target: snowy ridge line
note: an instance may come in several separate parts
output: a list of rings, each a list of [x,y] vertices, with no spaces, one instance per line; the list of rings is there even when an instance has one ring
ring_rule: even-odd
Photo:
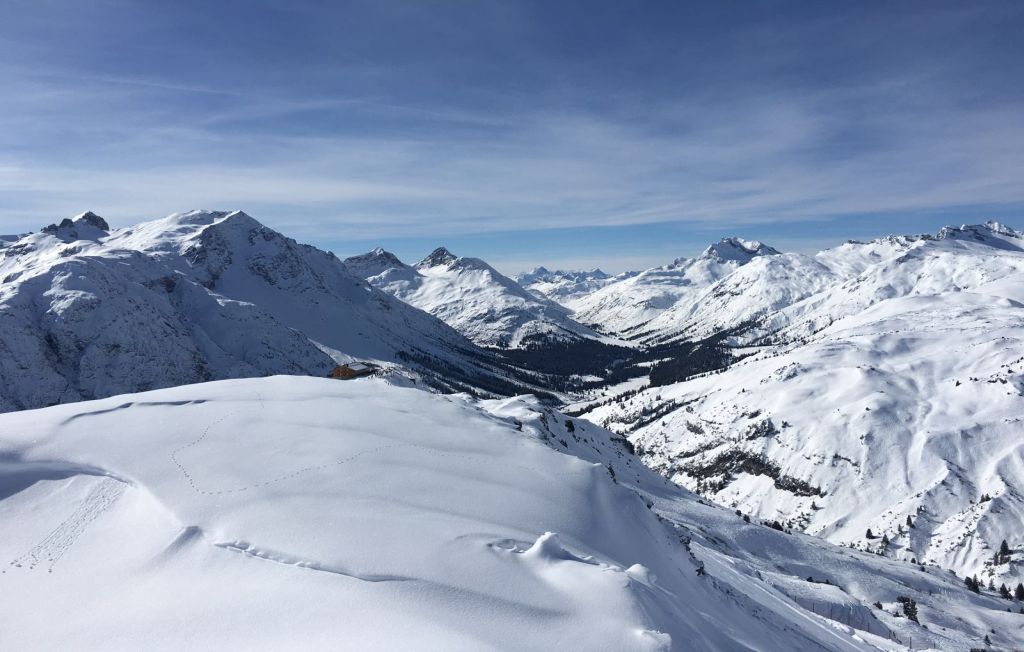
[[[133,407],[154,407],[167,406],[198,405],[206,402],[201,399],[200,400],[188,401],[147,402],[134,402],[130,401],[113,407],[90,412],[78,413],[68,417],[67,423],[84,418],[103,415]]]
[[[241,554],[253,559],[279,564],[290,567],[342,576],[369,583],[390,582],[417,582],[422,581],[417,578],[397,575],[380,575],[356,573],[336,566],[330,566],[314,561],[305,560],[282,553],[258,548],[246,541],[233,541],[229,542],[215,542],[214,546],[233,552]]]

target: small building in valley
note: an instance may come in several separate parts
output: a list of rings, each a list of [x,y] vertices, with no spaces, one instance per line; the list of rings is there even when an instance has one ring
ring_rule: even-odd
[[[341,379],[349,379],[371,375],[377,371],[378,367],[372,363],[360,362],[351,362],[336,366],[330,373],[330,378]]]

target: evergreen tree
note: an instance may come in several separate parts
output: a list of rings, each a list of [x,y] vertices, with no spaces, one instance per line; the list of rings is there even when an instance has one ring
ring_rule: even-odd
[[[979,587],[976,579],[975,579],[970,576],[965,576],[965,584],[968,589],[976,593],[979,593]]]
[[[997,565],[1009,563],[1011,552],[1006,540],[1004,539],[1001,543],[998,553],[996,553],[994,561]]]
[[[882,540],[881,542],[883,546],[888,546],[890,542],[887,536],[887,534],[883,533]]]
[[[1001,597],[1008,600],[1012,598],[1011,594],[1008,588],[1004,582],[999,588],[999,592]]]
[[[996,590],[993,579],[990,578],[989,582],[988,587],[989,590],[994,591]]]
[[[917,606],[915,601],[909,598],[903,605],[904,615],[909,619],[915,622],[919,622],[917,612]]]
[[[870,528],[868,528],[866,532],[866,538],[869,539],[873,539],[875,538]]]
[[[913,528],[914,526],[913,522],[910,515],[907,515],[906,520],[906,524],[909,528]]]
[[[1024,600],[1024,583],[1019,583],[1015,590],[1014,595],[1017,600]]]

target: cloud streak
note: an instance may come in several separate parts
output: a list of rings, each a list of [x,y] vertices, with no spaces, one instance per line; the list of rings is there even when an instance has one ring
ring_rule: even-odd
[[[197,42],[145,51],[135,71],[100,55],[74,67],[60,56],[32,58],[40,49],[26,42],[39,35],[0,33],[0,81],[8,91],[0,102],[0,231],[37,228],[61,214],[92,208],[123,224],[193,207],[239,207],[304,240],[377,239],[668,223],[700,227],[792,224],[876,213],[900,213],[982,205],[1024,207],[1024,100],[1001,75],[1022,47],[997,38],[1022,17],[1009,5],[991,5],[990,14],[926,8],[893,16],[810,16],[783,9],[778,19],[735,14],[697,17],[718,27],[678,52],[669,37],[685,27],[678,16],[666,16],[665,33],[645,34],[651,46],[630,35],[631,25],[599,24],[601,11],[593,12],[597,36],[616,35],[603,49],[583,38],[542,29],[540,6],[496,3],[491,11],[509,24],[504,31],[490,22],[480,29],[494,36],[496,53],[476,41],[448,46],[431,41],[414,61],[397,41],[420,34],[406,22],[376,50],[348,51],[332,43],[309,46],[310,53],[328,54],[306,67],[266,44],[255,45],[254,61],[267,60],[274,83],[254,83],[252,69],[239,68],[240,53]],[[290,14],[280,48],[294,47],[317,13]],[[170,55],[197,60],[205,50],[212,70],[185,81]],[[453,16],[484,21],[461,5],[444,3],[429,18],[440,26]],[[354,2],[349,13],[366,20],[399,21]],[[985,65],[979,78],[965,78],[964,72]],[[479,61],[470,61],[462,48],[477,48]],[[422,18],[423,9],[404,6],[404,12]],[[956,29],[965,20],[980,36]],[[629,66],[650,65],[633,77]],[[941,41],[960,38],[943,53]],[[838,45],[822,44],[831,30]],[[520,44],[524,53],[502,49]],[[904,37],[911,24],[918,36]],[[670,79],[688,86],[663,86]]]

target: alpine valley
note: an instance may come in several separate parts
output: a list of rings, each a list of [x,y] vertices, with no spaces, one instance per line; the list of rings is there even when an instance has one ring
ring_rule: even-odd
[[[0,649],[411,649],[464,650],[951,650],[1024,649],[1024,234],[997,222],[839,245],[812,255],[784,253],[762,242],[726,237],[692,258],[621,275],[539,268],[510,279],[483,260],[437,249],[413,265],[382,249],[344,259],[279,234],[243,212],[190,211],[117,229],[91,211],[22,235],[0,237],[0,556]]]

